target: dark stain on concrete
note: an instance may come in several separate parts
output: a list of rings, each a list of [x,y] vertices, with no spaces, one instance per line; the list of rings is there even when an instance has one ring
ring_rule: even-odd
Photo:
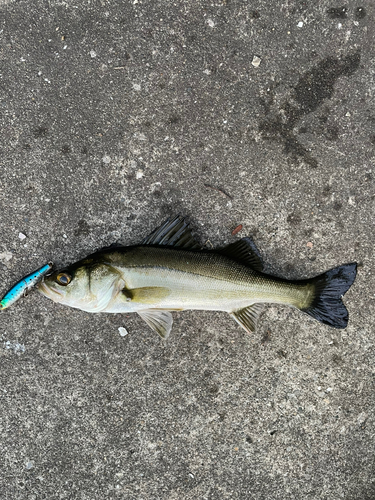
[[[171,115],[168,120],[169,124],[174,125],[178,123],[179,122],[181,118],[177,115]]]
[[[327,58],[322,61],[314,68],[310,71],[306,72],[300,79],[294,90],[294,99],[300,106],[299,115],[306,114],[316,110],[321,103],[326,99],[332,97],[334,90],[334,85],[337,79],[342,76],[350,76],[358,69],[360,61],[360,53],[356,52],[341,59],[331,58]]]
[[[45,137],[48,133],[48,128],[45,126],[42,125],[38,127],[34,130],[34,137],[37,138],[41,138]]]
[[[333,205],[334,210],[338,210],[337,211],[341,210],[342,206],[342,203],[341,203],[337,201],[335,201]]]
[[[363,7],[357,7],[355,10],[355,18],[358,19],[362,19],[367,16],[366,9]]]
[[[290,213],[287,217],[287,222],[292,225],[295,226],[299,225],[302,221],[302,220],[301,216],[297,213],[293,212],[294,213]]]
[[[327,9],[327,13],[330,18],[333,19],[346,19],[347,17],[347,12],[348,10],[346,6],[341,6],[343,7],[334,7]]]
[[[255,11],[251,11],[250,14],[250,18],[253,19],[259,19],[260,17],[260,15],[258,11],[254,10]]]
[[[83,219],[82,219],[78,222],[78,226],[75,231],[75,236],[86,236],[90,233],[91,229],[90,225]]]
[[[338,126],[334,125],[332,125],[327,127],[325,132],[325,136],[328,140],[333,141],[337,140],[339,136],[339,130]]]
[[[303,159],[311,167],[316,168],[318,163],[309,150],[300,143],[293,129],[301,118],[315,111],[326,99],[330,99],[334,92],[334,85],[339,77],[352,75],[358,68],[360,63],[360,52],[358,51],[340,59],[329,57],[323,60],[316,66],[302,75],[296,86],[292,91],[289,99],[283,103],[279,110],[272,111],[274,100],[271,95],[267,101],[263,101],[267,116],[265,120],[260,123],[259,130],[264,139],[281,141],[284,145],[284,152],[295,158]],[[332,130],[329,134],[330,141],[338,137],[338,130]]]

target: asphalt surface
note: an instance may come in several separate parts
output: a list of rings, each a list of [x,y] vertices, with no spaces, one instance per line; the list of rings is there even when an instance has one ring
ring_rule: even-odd
[[[58,305],[35,292],[0,314],[0,497],[5,500],[74,499],[247,499],[370,500],[375,498],[374,453],[374,154],[374,23],[372,2],[235,1],[202,2],[198,1],[0,1],[0,197],[1,219],[0,244],[1,294],[23,276],[49,261],[61,267],[111,243],[136,244],[170,214],[188,215],[198,241],[216,247],[251,233],[261,250],[268,271],[289,278],[311,277],[339,264],[356,261],[360,264],[356,282],[344,298],[351,317],[346,330],[334,330],[289,307],[268,306],[255,334],[249,336],[226,313],[186,312],[174,313],[174,330],[165,343],[136,315],[93,315]],[[235,237],[230,234],[240,223],[244,227]],[[118,327],[126,327],[129,335],[121,336]]]

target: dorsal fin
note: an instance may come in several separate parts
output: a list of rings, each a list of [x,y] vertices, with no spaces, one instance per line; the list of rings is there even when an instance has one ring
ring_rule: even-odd
[[[155,245],[170,246],[188,249],[199,249],[201,247],[193,237],[188,224],[182,216],[178,215],[173,218],[169,218],[165,221],[148,236],[142,240],[141,245]]]
[[[218,252],[242,263],[256,270],[261,272],[263,269],[263,263],[259,251],[254,243],[250,237],[246,237],[227,246],[222,249],[218,250]]]
[[[263,310],[263,303],[256,303],[240,310],[234,311],[229,314],[249,333],[254,332],[256,328],[256,324],[259,316]]]

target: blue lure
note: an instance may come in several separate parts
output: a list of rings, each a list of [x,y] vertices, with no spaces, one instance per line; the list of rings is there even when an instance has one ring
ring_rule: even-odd
[[[21,280],[9,290],[0,302],[0,310],[3,310],[7,308],[17,301],[23,296],[43,278],[53,267],[52,263],[49,263],[32,273],[28,275]]]

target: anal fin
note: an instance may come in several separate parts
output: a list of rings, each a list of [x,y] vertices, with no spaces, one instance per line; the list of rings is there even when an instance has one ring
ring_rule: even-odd
[[[159,334],[161,338],[166,339],[169,335],[172,327],[173,321],[172,314],[168,310],[156,309],[148,309],[146,310],[138,311],[138,313],[145,322],[155,331]]]
[[[240,310],[234,311],[230,314],[235,320],[238,323],[249,333],[255,332],[256,328],[256,324],[258,319],[260,315],[263,310],[263,304],[260,303],[256,303]]]

